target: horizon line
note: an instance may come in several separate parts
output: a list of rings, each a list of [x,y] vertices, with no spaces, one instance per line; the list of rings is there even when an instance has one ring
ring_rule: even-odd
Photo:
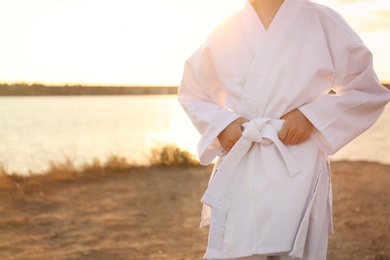
[[[174,85],[176,84],[158,84],[160,85],[154,84],[92,84],[78,83],[74,83],[57,84],[39,83],[35,82],[31,83],[21,82],[15,82],[11,83],[7,82],[1,82],[0,80],[0,86],[2,85],[6,85],[10,86],[15,85],[36,86],[53,87],[123,87],[132,88],[147,87],[145,88],[152,87],[165,87],[175,88],[179,87],[180,84]],[[388,82],[380,82],[383,86],[389,89],[390,89],[390,81]]]

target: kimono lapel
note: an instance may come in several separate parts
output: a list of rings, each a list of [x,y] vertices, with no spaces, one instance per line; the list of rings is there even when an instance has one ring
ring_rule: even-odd
[[[247,16],[243,18],[243,25],[251,38],[250,42],[255,51],[253,61],[248,73],[248,75],[242,97],[241,105],[242,111],[240,111],[243,116],[249,119],[258,118],[261,114],[261,91],[264,87],[264,81],[270,68],[274,56],[283,37],[288,30],[290,25],[300,10],[303,0],[285,0],[266,32],[263,25],[252,6],[248,1],[242,14]]]
[[[258,47],[261,43],[264,38],[267,31],[265,30],[263,25],[256,12],[249,1],[247,1],[245,6],[242,12],[241,22],[243,26],[244,30],[244,34],[247,39],[248,43],[248,46],[249,50],[253,58],[255,55]]]

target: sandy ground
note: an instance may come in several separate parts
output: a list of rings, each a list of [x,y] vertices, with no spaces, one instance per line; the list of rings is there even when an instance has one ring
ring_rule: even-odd
[[[181,260],[188,259],[201,259],[206,245],[208,229],[198,229],[201,206],[199,200],[207,184],[210,167],[185,169],[173,168],[160,168],[138,169],[123,173],[113,173],[107,176],[99,176],[78,178],[74,180],[37,183],[28,187],[20,186],[7,189],[3,187],[0,191],[0,259],[97,259],[130,259],[134,260],[159,259]],[[334,217],[336,233],[329,239],[328,259],[360,259],[390,259],[390,166],[363,162],[333,162]]]

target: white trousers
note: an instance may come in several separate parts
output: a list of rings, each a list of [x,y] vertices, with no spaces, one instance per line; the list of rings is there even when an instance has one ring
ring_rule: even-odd
[[[278,260],[293,259],[289,257],[287,253],[287,255],[273,256],[255,255],[247,257],[235,258],[231,258],[225,260]],[[220,260],[218,259],[208,259],[211,260]]]
[[[331,209],[328,201],[329,197],[328,196],[330,181],[330,176],[327,174],[322,174],[318,188],[317,196],[316,196],[310,216],[309,227],[304,251],[303,258],[294,258],[294,260],[326,260],[328,240],[328,236],[330,227],[329,225],[331,216]],[[265,255],[253,255],[248,257],[230,258],[224,258],[223,260],[292,260],[293,258],[288,255],[288,252],[273,256]],[[208,259],[211,260],[220,260],[222,259]]]
[[[328,240],[329,225],[328,221],[324,221],[322,225],[320,225],[317,222],[315,227],[312,226],[307,238],[307,243],[305,247],[303,258],[294,258],[296,260],[326,260]],[[222,260],[292,260],[293,258],[289,256],[288,253],[284,253],[275,256],[259,255],[253,255],[248,257],[230,258],[225,258]],[[321,213],[325,214],[317,218],[323,219],[327,215],[325,211]],[[318,243],[313,244],[312,241],[311,236],[317,237],[313,240]],[[211,260],[220,260],[222,259],[208,259]]]
[[[321,237],[319,245],[310,245],[310,234],[308,238],[308,243],[305,249],[303,258],[297,259],[299,258],[294,258],[294,260],[326,260],[327,249],[328,239],[328,233],[329,229],[328,222],[324,222],[321,229],[318,229],[318,233],[313,235],[317,235]],[[223,260],[292,260],[293,258],[288,255],[288,253],[277,255],[276,256],[258,255],[254,255],[247,257],[232,258],[224,259]],[[208,259],[211,260],[220,260],[222,259]]]
[[[283,258],[283,256],[271,256],[257,255],[253,255],[253,256],[237,258],[230,258],[225,260],[279,260],[292,259],[290,258]],[[220,260],[218,259],[208,259],[211,260]],[[285,256],[288,257],[288,255]]]

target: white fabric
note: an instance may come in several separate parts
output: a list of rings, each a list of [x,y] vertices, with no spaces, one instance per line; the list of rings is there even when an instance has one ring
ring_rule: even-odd
[[[258,255],[252,255],[252,256],[236,258],[230,258],[226,260],[285,260],[283,259],[282,259],[278,256],[274,256]],[[216,259],[207,259],[210,260],[218,260]]]
[[[265,30],[255,11],[248,1],[243,10],[233,15],[212,33],[208,39],[186,62],[182,83],[179,90],[179,101],[201,134],[198,149],[199,158],[202,164],[208,164],[218,157],[209,185],[202,200],[206,204],[203,209],[201,226],[211,224],[209,242],[205,257],[218,259],[243,257],[258,254],[276,254],[287,251],[291,256],[301,258],[311,254],[313,248],[324,248],[323,235],[320,231],[324,221],[327,228],[331,225],[331,195],[328,156],[334,153],[368,128],[378,119],[390,97],[389,91],[381,86],[373,70],[371,53],[340,16],[326,7],[305,0],[285,0],[269,28]],[[278,118],[297,107],[316,127],[309,140],[300,145],[286,146],[278,140],[277,135],[284,122]],[[228,154],[220,146],[217,136],[225,127],[242,115],[251,121],[243,125],[243,136]],[[318,256],[306,259],[322,259]],[[334,89],[335,95],[327,94]]]

